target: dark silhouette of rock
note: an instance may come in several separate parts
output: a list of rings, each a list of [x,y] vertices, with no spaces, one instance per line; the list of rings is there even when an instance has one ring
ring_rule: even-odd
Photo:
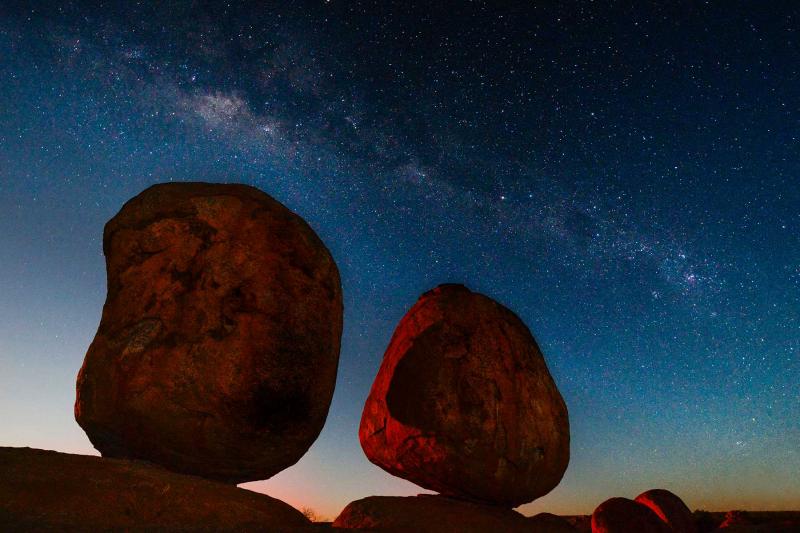
[[[703,510],[695,510],[693,514],[693,521],[699,533],[709,533],[717,528],[717,526],[721,521],[716,518],[717,513],[713,513]]]
[[[514,313],[487,297],[459,285],[443,285],[424,294],[398,324],[364,408],[359,433],[361,444],[369,460],[395,475],[447,496],[514,507],[552,491],[561,479],[569,461],[569,433],[567,408],[549,373],[543,357],[530,331]]]
[[[792,521],[769,521],[767,522],[758,524],[746,523],[731,524],[731,525],[714,530],[717,533],[800,533],[800,522]]]
[[[488,532],[501,533],[535,533],[524,516],[512,510],[500,507],[480,504],[434,495],[421,495],[408,497],[372,496],[349,503],[333,523],[333,528],[352,529],[362,529],[381,532],[449,533],[453,532],[466,533],[484,533]]]
[[[205,531],[253,531],[286,532],[302,531],[312,525],[300,512],[285,503],[265,495],[192,476],[178,474],[144,462],[69,454],[26,448],[0,448],[0,530],[5,531]]]
[[[230,184],[173,183],[152,186],[125,204],[104,228],[104,249],[107,265],[108,293],[99,328],[78,377],[75,416],[95,446],[104,456],[145,459],[176,471],[234,483],[267,478],[295,463],[317,438],[326,418],[336,379],[342,323],[342,299],[338,269],[324,244],[303,220],[263,192],[249,186]]]
[[[671,529],[653,510],[642,504],[626,498],[615,497],[605,501],[596,508],[592,516],[592,533],[670,533]]]
[[[697,509],[693,514],[699,533],[709,533],[713,531],[721,533],[800,533],[800,511],[743,511],[737,510],[725,512],[711,512]]]
[[[561,517],[573,526],[578,533],[591,533],[591,515],[569,515]]]
[[[531,517],[527,518],[528,525],[530,533],[577,533],[578,530],[564,518],[550,513],[540,513]]]
[[[728,512],[727,512],[722,522],[719,526],[720,531],[726,529],[729,531],[735,526],[740,528],[752,526],[753,523],[747,512],[739,510],[733,510]]]
[[[666,524],[670,526],[675,533],[697,533],[697,528],[695,524],[692,512],[679,497],[671,492],[664,489],[653,489],[645,492],[636,497],[635,501],[647,506],[657,514]]]

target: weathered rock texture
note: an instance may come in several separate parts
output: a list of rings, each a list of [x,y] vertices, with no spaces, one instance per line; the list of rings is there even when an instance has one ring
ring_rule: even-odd
[[[513,510],[463,501],[440,496],[428,495],[405,497],[372,496],[349,503],[334,522],[333,527],[348,529],[363,529],[371,531],[388,532],[448,533],[452,532],[469,533],[537,533],[527,522],[525,517]]]
[[[653,489],[645,492],[636,497],[635,501],[648,507],[653,511],[676,533],[696,533],[697,530],[692,513],[682,500],[676,495],[669,491],[662,489]]]
[[[369,460],[391,473],[444,495],[514,507],[548,493],[561,479],[569,461],[569,432],[566,406],[549,373],[542,355],[528,328],[514,313],[487,297],[457,285],[443,285],[424,294],[400,322],[391,341],[364,408],[359,433],[361,444]]]
[[[295,532],[310,527],[310,523],[299,511],[280,501],[261,494],[192,476],[177,474],[144,462],[69,454],[26,448],[0,448],[0,531],[244,531]]]
[[[647,506],[626,498],[616,497],[607,500],[595,509],[591,521],[593,533],[670,533],[671,529],[656,513]]]
[[[579,531],[564,518],[550,513],[540,513],[527,519],[528,528],[531,533],[576,533]]]
[[[234,483],[267,478],[295,463],[309,448],[324,425],[335,383],[342,325],[342,298],[338,270],[328,250],[307,223],[272,198],[253,187],[231,184],[177,183],[152,186],[131,200],[106,225],[104,235],[108,292],[99,328],[78,376],[75,416],[96,448],[105,456],[146,459],[176,471]]]

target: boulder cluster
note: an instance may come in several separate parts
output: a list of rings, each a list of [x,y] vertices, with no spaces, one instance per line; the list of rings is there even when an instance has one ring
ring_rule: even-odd
[[[654,489],[642,493],[633,500],[620,497],[615,497],[605,501],[596,508],[591,518],[592,533],[622,533],[635,531],[642,533],[698,533],[692,513],[680,498],[671,492],[663,489]]]
[[[306,516],[282,501],[237,488],[233,484],[269,478],[298,461],[318,436],[327,416],[337,375],[343,312],[340,276],[330,252],[306,222],[271,197],[252,187],[234,184],[174,183],[153,186],[127,202],[105,227],[103,245],[107,266],[107,296],[98,330],[78,375],[75,416],[102,458],[26,449],[0,448],[0,529],[48,531],[165,530],[302,531],[313,526]],[[390,473],[439,494],[410,497],[373,496],[350,503],[333,523],[334,528],[406,532],[587,532],[590,524],[545,513],[527,518],[512,509],[549,493],[560,481],[570,460],[568,411],[530,329],[513,312],[488,297],[453,283],[425,292],[400,321],[389,344],[363,410],[358,436],[367,459]],[[600,505],[590,519],[594,533],[650,532],[697,533],[689,510],[678,497],[665,490],[651,490],[632,500],[613,498]]]

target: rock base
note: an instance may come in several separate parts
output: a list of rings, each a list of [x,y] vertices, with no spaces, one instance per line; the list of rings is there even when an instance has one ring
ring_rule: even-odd
[[[348,529],[363,529],[372,531],[389,532],[443,533],[456,531],[464,533],[505,532],[509,533],[537,531],[528,524],[525,517],[515,511],[498,507],[467,502],[436,495],[420,495],[408,497],[372,496],[349,503],[333,523],[333,527]]]
[[[68,454],[28,448],[14,448],[0,447],[0,531],[109,531],[113,530],[246,531],[292,532],[307,530],[312,525],[300,512],[283,502],[265,495],[192,476],[177,474],[144,462]]]

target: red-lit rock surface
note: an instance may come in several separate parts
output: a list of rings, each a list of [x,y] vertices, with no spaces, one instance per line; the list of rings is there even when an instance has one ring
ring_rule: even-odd
[[[499,507],[479,504],[433,495],[420,495],[409,497],[372,496],[349,503],[333,523],[333,527],[345,529],[360,529],[382,532],[449,533],[453,532],[466,533],[535,533],[539,530],[532,529],[524,516],[512,510]]]
[[[540,513],[527,519],[527,524],[531,533],[576,533],[579,531],[564,518],[550,513]]]
[[[670,526],[675,533],[696,533],[697,530],[692,513],[682,500],[676,495],[669,491],[662,489],[653,489],[645,492],[636,497],[635,501],[648,507],[652,510],[666,523]]]
[[[739,510],[733,510],[727,512],[723,521],[718,528],[727,528],[733,526],[747,525],[751,525],[751,521],[749,516],[747,512]]]
[[[566,406],[550,375],[542,355],[530,331],[514,313],[490,299],[458,285],[444,285],[424,294],[398,324],[364,408],[359,433],[361,444],[369,460],[389,472],[444,495],[514,507],[544,495],[558,484],[569,461],[569,430]]]
[[[311,525],[300,512],[285,503],[265,495],[192,476],[177,474],[144,462],[69,454],[26,448],[0,448],[0,531],[199,531],[249,531],[292,532],[304,530]]]
[[[266,478],[295,463],[308,449],[324,425],[335,383],[342,325],[342,299],[338,269],[324,244],[303,220],[263,192],[244,185],[179,183],[153,186],[126,203],[105,227],[104,245],[107,267],[108,293],[99,328],[78,377],[75,416],[96,448],[105,456],[146,459],[176,471],[234,483]]]
[[[648,507],[635,501],[625,498],[616,497],[605,501],[596,508],[592,516],[592,533],[671,533],[670,527],[659,518],[657,514]]]

